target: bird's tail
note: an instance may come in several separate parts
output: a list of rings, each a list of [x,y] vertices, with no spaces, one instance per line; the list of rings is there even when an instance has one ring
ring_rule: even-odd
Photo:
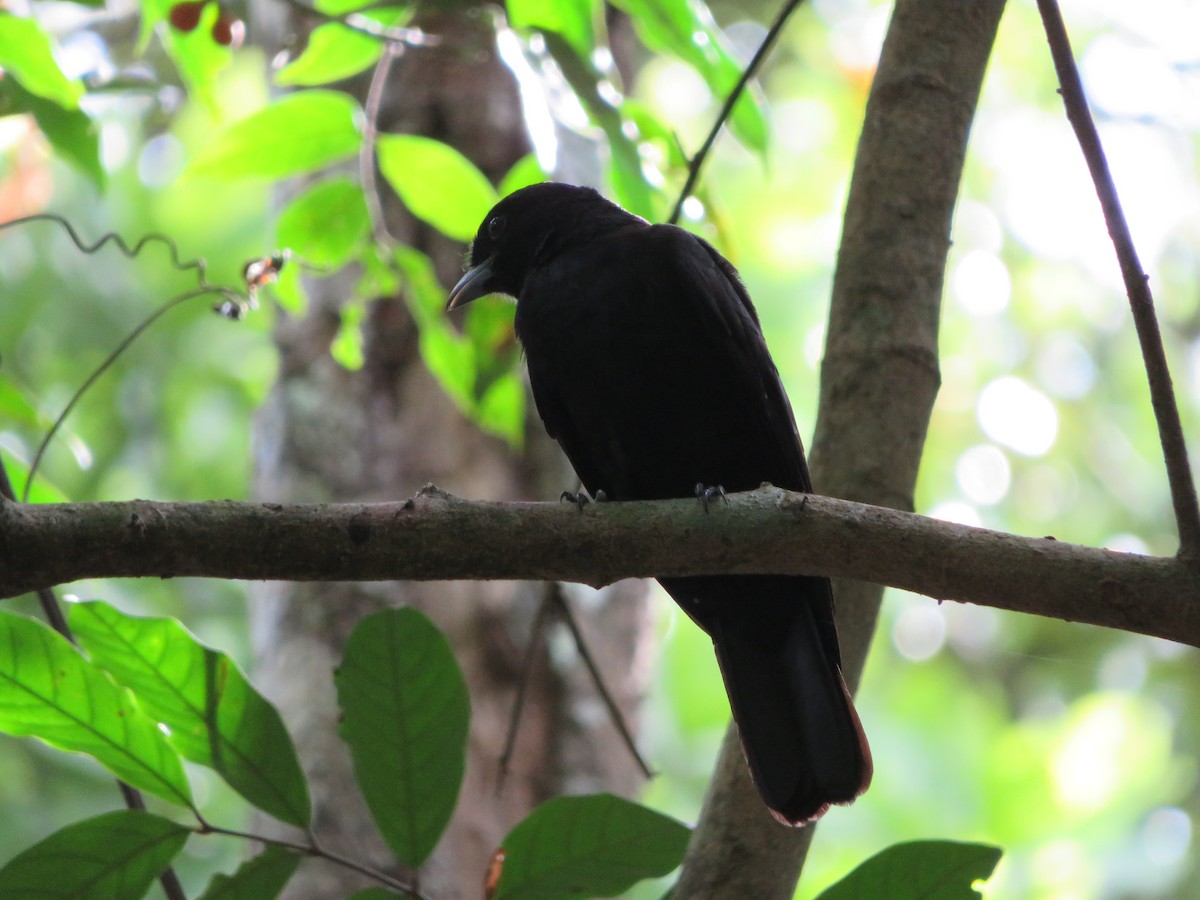
[[[868,743],[841,673],[836,642],[830,647],[831,623],[819,626],[816,606],[793,594],[786,616],[773,616],[772,628],[763,628],[763,621],[743,605],[737,615],[719,616],[708,624],[752,777],[771,812],[783,823],[798,826],[821,816],[831,804],[849,803],[866,790],[872,777],[872,762]]]

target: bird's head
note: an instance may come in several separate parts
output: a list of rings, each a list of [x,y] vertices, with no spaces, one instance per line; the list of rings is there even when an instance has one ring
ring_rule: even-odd
[[[549,261],[566,247],[609,229],[642,221],[604,198],[594,189],[552,182],[533,185],[514,192],[503,199],[487,213],[472,242],[468,257],[468,270],[450,292],[447,309],[460,307],[482,296],[493,293],[518,298],[529,270]]]

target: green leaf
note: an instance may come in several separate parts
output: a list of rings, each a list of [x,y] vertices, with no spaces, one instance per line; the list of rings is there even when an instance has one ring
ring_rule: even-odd
[[[59,749],[87,753],[126,782],[172,802],[192,808],[192,800],[180,759],[154,721],[144,714],[128,691],[114,684],[109,675],[83,658],[67,641],[42,624],[20,615],[0,613],[0,731],[16,736],[34,736]]]
[[[76,166],[101,187],[105,181],[105,172],[99,158],[99,131],[95,120],[78,108],[66,108],[29,92],[16,79],[0,78],[0,116],[21,113],[31,114],[38,126],[59,156]]]
[[[818,900],[860,900],[885,897],[889,900],[978,900],[982,895],[972,887],[976,881],[985,880],[991,876],[1003,852],[999,847],[981,844],[936,840],[898,843],[869,858],[844,878],[821,893]]]
[[[189,829],[158,816],[142,811],[122,810],[105,814],[67,826],[14,857],[0,871],[0,896],[8,900],[129,900],[143,896],[183,847],[190,833]]]
[[[0,371],[0,419],[11,425],[20,425],[32,428],[42,428],[45,424],[36,406],[23,389],[16,384],[8,374]],[[0,79],[0,89],[5,83]]]
[[[278,895],[293,875],[301,861],[301,856],[278,847],[267,847],[262,853],[242,864],[233,875],[216,874],[199,900],[270,900]]]
[[[589,57],[595,49],[595,22],[598,11],[597,4],[589,0],[509,0],[505,5],[510,26],[523,29],[532,28],[561,34],[582,57]]]
[[[380,170],[411,213],[453,239],[471,241],[484,216],[498,200],[496,192],[482,172],[459,152],[441,141],[419,135],[382,135],[377,138],[376,147]]]
[[[563,898],[611,897],[625,892],[640,880],[667,875],[681,863],[691,831],[680,822],[608,793],[588,796],[560,797],[544,803],[511,830],[502,844],[507,854],[493,900],[517,900],[548,897]]]
[[[444,313],[447,300],[447,293],[442,287],[436,275],[432,261],[429,256],[416,249],[402,245],[394,248],[393,258],[402,275],[406,293],[413,302],[411,306],[414,317],[418,319],[419,323],[440,324],[447,328]]]
[[[355,371],[361,369],[365,361],[361,326],[364,310],[363,303],[348,303],[341,307],[339,328],[330,348],[330,352],[335,361],[348,370]]]
[[[339,732],[350,748],[359,785],[382,836],[403,864],[413,869],[422,864],[438,841],[454,809],[463,776],[470,708],[465,682],[445,638],[425,616],[410,608],[384,610],[361,620],[346,642],[343,663],[334,675],[343,717]]]
[[[214,769],[245,799],[281,820],[304,828],[310,820],[308,789],[291,741],[276,710],[252,688],[231,657],[202,645],[174,619],[131,617],[107,604],[95,601],[71,605],[69,621],[81,645],[98,665],[109,671],[119,682],[135,692],[143,709],[169,730],[169,741],[186,759]]]
[[[722,102],[730,94],[741,76],[742,68],[733,57],[726,38],[701,0],[614,0],[614,5],[626,12],[644,43],[653,50],[674,55],[694,68],[704,79],[716,97]],[[751,148],[765,154],[768,137],[765,114],[754,91],[747,89],[734,107],[730,124],[736,135]]]
[[[474,411],[474,387],[476,380],[475,358],[470,342],[454,331],[443,314],[447,296],[437,279],[428,256],[412,248],[401,246],[394,249],[394,258],[404,277],[404,297],[418,327],[420,353],[425,364],[451,398],[470,416]]]
[[[369,215],[362,187],[357,181],[342,177],[337,177],[316,184],[292,199],[279,216],[276,226],[278,245],[291,249],[301,257],[317,265],[335,268],[342,266],[350,259],[358,245],[370,230]]]
[[[470,415],[474,414],[473,390],[475,379],[474,354],[469,344],[448,330],[438,327],[422,328],[419,337],[419,349],[425,364],[450,396]]]
[[[32,504],[69,502],[69,498],[55,485],[47,481],[44,475],[39,471],[31,489],[27,501]],[[23,497],[29,473],[29,468],[25,461],[13,455],[9,455],[3,459],[16,496],[19,498]]]
[[[513,447],[521,447],[524,436],[525,387],[515,371],[511,370],[487,386],[479,401],[477,421],[480,427],[503,438]]]
[[[392,900],[397,897],[408,896],[394,893],[383,888],[373,887],[355,893],[346,899],[349,900]]]
[[[316,27],[310,34],[307,46],[300,55],[277,72],[274,80],[278,85],[305,86],[329,83],[353,76],[373,65],[382,55],[384,46],[381,40],[347,28],[337,23],[329,23]]]
[[[301,276],[301,270],[299,266],[290,265],[284,267],[275,283],[270,286],[271,292],[283,309],[298,316],[303,313],[307,305],[307,299],[304,282]]]
[[[361,145],[359,126],[360,111],[356,101],[344,94],[331,91],[307,90],[289,94],[228,127],[201,150],[189,168],[192,175],[223,179],[250,177],[283,178],[315,170],[357,153]]]
[[[323,12],[333,15],[340,16],[346,13],[362,10],[378,0],[315,0],[314,7]]]
[[[547,176],[534,154],[528,154],[516,162],[503,177],[497,192],[499,197],[504,197],[522,188],[546,181]]]
[[[84,92],[82,84],[67,77],[58,66],[53,54],[53,46],[49,37],[34,19],[17,17],[0,9],[0,67],[23,85],[26,90],[65,109],[76,109]]]

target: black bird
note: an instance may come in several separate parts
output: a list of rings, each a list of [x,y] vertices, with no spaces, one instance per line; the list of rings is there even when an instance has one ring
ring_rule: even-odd
[[[810,477],[790,406],[766,345],[754,307],[734,267],[706,242],[679,227],[652,224],[619,208],[592,189],[549,182],[524,188],[503,199],[488,213],[470,248],[470,268],[449,295],[448,310],[493,292],[516,298],[515,328],[526,355],[534,399],[547,431],[562,447],[588,492],[614,500],[667,499],[752,489],[764,483],[811,493]],[[823,577],[739,576],[660,578],[662,586],[713,641],[750,770],[765,803],[780,821],[797,826],[821,816],[831,803],[849,803],[867,788],[872,774],[871,754],[842,677],[830,582]]]

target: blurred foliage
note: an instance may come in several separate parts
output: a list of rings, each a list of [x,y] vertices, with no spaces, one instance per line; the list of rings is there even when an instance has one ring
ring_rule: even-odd
[[[862,687],[860,710],[875,750],[877,776],[868,795],[822,822],[798,896],[809,898],[891,843],[921,838],[979,841],[1005,848],[988,898],[1188,898],[1200,873],[1196,843],[1200,664],[1195,651],[1154,639],[890,593]],[[285,245],[314,266],[358,266],[360,282],[332,351],[344,365],[362,364],[357,325],[365,299],[401,290],[422,327],[422,351],[462,410],[512,442],[520,441],[524,404],[505,307],[475,303],[460,330],[438,315],[444,291],[417,250],[376,247],[360,183],[341,174],[322,178],[272,216],[269,180],[355,156],[365,133],[359,107],[325,88],[273,101],[260,52],[215,43],[216,3],[186,33],[169,25],[170,0],[145,0],[140,29],[152,73],[124,68],[86,17],[0,15],[0,223],[49,208],[68,217],[84,237],[169,233],[186,258],[206,258],[213,283],[240,284],[242,264]],[[1063,114],[1033,6],[1010,3],[985,86],[954,227],[941,339],[943,380],[916,495],[917,511],[1004,530],[1166,555],[1175,550],[1171,508],[1141,365],[1111,249]],[[811,428],[830,280],[855,144],[888,9],[878,2],[802,6],[716,153],[686,224],[718,243],[746,277],[801,426]],[[94,386],[51,446],[35,499],[241,498],[251,471],[251,418],[275,375],[269,308],[236,323],[215,316],[199,301],[169,313]],[[1159,308],[1188,434],[1197,434],[1200,379],[1197,57],[1195,7],[1156,0],[1142,4],[1066,4],[1065,14]],[[610,145],[605,179],[613,195],[642,215],[661,217],[724,97],[720,94],[761,39],[774,6],[714,3],[718,31],[699,3],[622,3],[647,45],[636,80],[622,85],[610,57],[587,50],[605,37],[597,3],[510,3],[512,22],[534,77],[564,80],[577,93],[587,135],[603,134]],[[132,262],[110,248],[84,257],[52,223],[0,231],[0,452],[16,481],[46,427],[105,354],[155,307],[195,283],[152,247]],[[660,776],[646,791],[649,804],[685,821],[694,818],[728,712],[707,641],[664,602],[661,675],[642,725]],[[113,807],[111,779],[84,759],[0,738],[1,860],[67,824]],[[187,580],[74,585],[132,612],[178,615],[207,643],[249,658],[238,587]],[[436,227],[466,238],[490,189],[472,174],[455,177],[463,205],[430,203],[409,167],[422,160],[437,172],[465,163],[423,143],[384,135],[385,179]],[[274,83],[315,87],[373,65],[379,45],[339,25],[323,26]],[[204,885],[214,867],[234,868],[241,848],[215,842],[190,848],[179,869],[186,883]],[[188,770],[205,815],[234,822],[245,806],[216,776]],[[271,295],[294,315],[305,299],[293,266]],[[499,193],[544,177],[532,157],[513,169]],[[404,22],[403,9],[371,12],[385,26]],[[361,4],[321,2],[329,13]]]

